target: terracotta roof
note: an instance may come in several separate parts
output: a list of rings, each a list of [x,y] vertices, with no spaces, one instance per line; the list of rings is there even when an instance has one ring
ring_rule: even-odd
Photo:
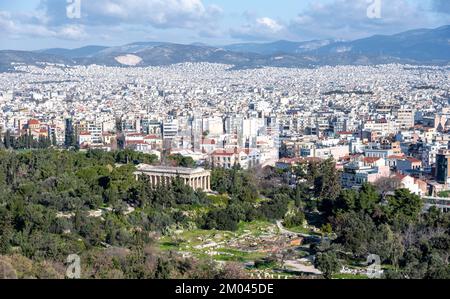
[[[363,162],[366,163],[374,163],[380,160],[382,158],[376,157],[364,157]]]
[[[406,178],[407,176],[408,178],[408,175],[404,175],[400,173],[397,173],[393,175],[393,177],[398,178],[400,180],[402,180]]]
[[[207,145],[215,145],[216,143],[217,142],[213,139],[203,139],[202,142],[202,144]]]
[[[143,138],[145,139],[161,139],[156,135],[148,135]]]
[[[40,123],[41,122],[35,119],[32,119],[28,121],[28,125],[39,125]]]
[[[235,155],[235,154],[234,150],[226,150],[222,149],[218,149],[214,151],[213,152],[211,155],[216,156],[231,156]]]
[[[413,157],[409,157],[406,159],[412,163],[422,163],[422,161],[417,159]]]

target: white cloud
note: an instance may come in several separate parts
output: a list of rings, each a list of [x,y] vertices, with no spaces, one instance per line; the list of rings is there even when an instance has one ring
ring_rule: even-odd
[[[381,0],[381,19],[368,18],[367,12],[370,2],[363,0],[334,0],[327,3],[318,3],[312,4],[304,11],[300,13],[290,23],[289,30],[299,38],[303,39],[322,38],[329,38],[352,39],[366,37],[375,34],[392,34],[411,29],[423,27],[432,27],[439,26],[435,19],[431,18],[423,8],[419,4],[404,0]]]
[[[86,25],[124,24],[145,25],[160,28],[194,28],[199,25],[208,26],[216,21],[222,12],[221,8],[215,5],[204,5],[202,0],[94,0],[81,0],[81,18],[76,22]],[[67,19],[65,16],[65,1],[55,0],[42,0],[40,5],[41,9],[45,10],[50,19],[51,24],[57,24],[67,23]]]
[[[448,14],[444,14],[450,7],[450,0],[429,0],[428,4],[433,3],[434,12],[439,12],[441,16],[431,13],[426,4],[405,0],[381,0],[381,19],[368,18],[368,9],[373,1],[361,0],[330,0],[328,1],[312,1],[304,10],[299,12],[296,17],[283,23],[267,17],[257,18],[254,13],[244,13],[245,23],[241,26],[230,30],[231,37],[243,40],[261,40],[288,39],[302,40],[325,39],[344,39],[348,40],[366,37],[376,34],[393,34],[412,29],[438,27],[449,23]]]
[[[273,32],[277,32],[283,29],[283,26],[281,25],[276,21],[272,19],[267,17],[262,17],[264,18],[258,18],[256,21],[258,25],[267,29]]]
[[[9,12],[0,11],[0,33],[17,39],[25,37],[40,38],[56,38],[68,40],[81,40],[87,37],[88,35],[82,25],[72,25],[72,24],[53,27],[46,26],[45,21],[46,19],[39,15],[19,14],[13,14]]]
[[[0,33],[13,38],[27,37],[36,38],[42,38],[49,37],[74,40],[82,40],[88,37],[88,32],[98,34],[100,30],[103,35],[132,26],[139,27],[148,31],[153,28],[160,29],[188,29],[197,31],[212,32],[217,30],[216,23],[222,13],[222,9],[215,5],[204,5],[201,0],[81,0],[81,17],[76,19],[68,18],[66,8],[68,2],[60,0],[41,0],[39,5],[35,11],[27,13],[20,13],[0,12]]]
[[[59,30],[58,29],[55,33],[55,37],[61,38],[63,39],[78,40],[82,40],[88,37],[88,35],[86,32],[84,27],[79,25],[69,25],[61,27]]]
[[[237,28],[230,29],[230,35],[234,38],[246,40],[258,40],[275,39],[283,35],[283,31],[285,30],[285,27],[277,21],[271,18],[267,17],[262,17],[250,20],[245,24]]]

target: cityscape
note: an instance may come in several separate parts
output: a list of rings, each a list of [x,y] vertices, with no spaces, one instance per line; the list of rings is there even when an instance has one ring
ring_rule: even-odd
[[[128,43],[118,36],[111,46],[86,46],[85,40],[66,48],[41,47],[43,37],[21,37],[38,46],[12,48],[7,43],[14,44],[12,15],[0,11],[0,24],[7,24],[0,53],[0,278],[29,279],[291,279],[450,279],[450,221],[450,17],[447,4],[435,1],[443,11],[431,14],[436,22],[428,29],[401,27],[364,35],[339,36],[291,42],[280,39],[293,37],[284,23],[260,16],[259,23],[266,26],[267,39],[230,40],[196,43],[182,40]],[[379,13],[390,12],[364,2],[358,6],[370,23]],[[83,2],[81,2],[80,26],[91,26],[94,8],[87,4],[89,15],[83,24]],[[192,9],[206,13],[214,9],[201,1],[174,1],[202,5]],[[247,36],[255,29],[249,25],[241,28],[240,35]],[[208,22],[203,16],[185,22]],[[397,1],[413,7],[416,1]],[[124,1],[98,1],[120,5]]]

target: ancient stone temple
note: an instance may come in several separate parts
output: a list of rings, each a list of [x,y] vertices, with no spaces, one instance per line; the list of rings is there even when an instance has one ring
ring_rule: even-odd
[[[137,171],[133,174],[135,174],[137,179],[141,175],[147,175],[150,179],[152,186],[155,187],[161,184],[165,183],[169,183],[173,180],[178,177],[187,185],[191,187],[196,190],[200,189],[206,192],[211,190],[210,183],[211,185],[211,172],[202,168],[194,168],[196,169],[177,167],[159,166],[155,166],[143,164],[137,165]]]

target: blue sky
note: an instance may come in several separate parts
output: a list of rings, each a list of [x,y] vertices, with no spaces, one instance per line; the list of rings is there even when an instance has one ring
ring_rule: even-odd
[[[411,29],[424,28],[432,28],[450,24],[450,0],[273,0],[0,0],[0,49],[14,49],[29,50],[56,47],[64,47],[73,48],[91,44],[104,45],[119,45],[137,41],[166,41],[184,43],[201,42],[216,45],[231,43],[273,41],[282,39],[299,41],[319,39],[339,39],[350,40],[377,34],[391,34]],[[70,18],[66,11],[67,2],[80,1],[80,15],[75,14],[76,18]],[[379,13],[368,17],[368,8],[377,8],[379,3]]]

